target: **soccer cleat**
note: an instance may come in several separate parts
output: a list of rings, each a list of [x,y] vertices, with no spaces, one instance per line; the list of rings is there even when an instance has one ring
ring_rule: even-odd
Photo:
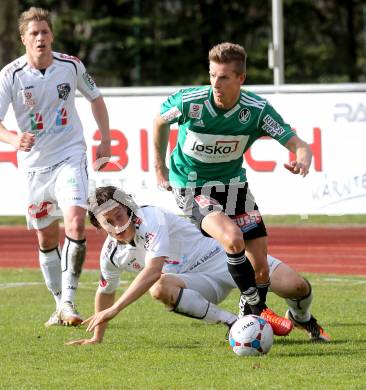
[[[261,317],[267,321],[271,326],[273,330],[273,333],[278,336],[285,336],[289,334],[293,328],[293,323],[291,320],[284,317],[279,316],[271,310],[268,308],[266,308],[261,312],[260,317]]]
[[[306,332],[311,340],[312,341],[317,341],[328,342],[332,339],[331,338],[317,322],[317,320],[311,315],[310,321],[302,322],[295,320],[295,319],[291,313],[290,310],[287,310],[285,317],[290,320],[291,320],[295,327],[296,327]]]
[[[241,318],[245,316],[245,315],[249,315],[252,314],[251,308],[250,307],[246,300],[245,296],[242,294],[241,294],[238,305],[239,307],[238,317]]]
[[[71,302],[67,301],[62,304],[62,305],[59,311],[59,315],[60,319],[61,320],[63,325],[68,326],[76,326],[80,325],[83,320],[82,319],[80,315],[76,310],[75,305]]]
[[[236,318],[236,320],[230,323],[225,323],[225,324],[227,327],[227,331],[225,337],[226,340],[230,340],[229,339],[230,330],[233,325],[237,320]]]
[[[52,326],[55,326],[62,325],[62,321],[61,320],[58,312],[56,311],[52,313],[52,314],[46,323],[44,324],[46,328],[48,328]]]

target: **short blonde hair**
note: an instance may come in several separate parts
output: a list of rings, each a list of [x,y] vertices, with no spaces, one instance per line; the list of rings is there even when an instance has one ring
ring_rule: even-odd
[[[44,9],[35,7],[31,7],[26,11],[23,12],[20,16],[18,20],[18,26],[20,34],[20,35],[24,35],[25,32],[28,26],[29,22],[36,21],[46,21],[51,31],[53,31],[52,24],[49,11],[48,11]]]
[[[247,56],[246,52],[244,48],[238,44],[228,42],[224,42],[216,45],[209,51],[209,61],[220,64],[225,64],[235,62],[236,64],[236,73],[241,74],[246,72],[246,60]]]

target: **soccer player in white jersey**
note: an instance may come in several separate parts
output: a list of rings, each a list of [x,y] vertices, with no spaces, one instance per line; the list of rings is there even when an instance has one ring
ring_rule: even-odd
[[[107,161],[110,156],[110,141],[108,113],[103,99],[94,82],[78,58],[52,51],[53,33],[49,12],[43,9],[33,7],[22,13],[19,19],[19,28],[21,40],[25,48],[25,54],[3,68],[0,74],[0,140],[10,144],[18,151],[19,168],[25,173],[28,186],[27,223],[29,228],[36,229],[39,247],[39,257],[40,265],[47,287],[53,295],[56,303],[56,309],[45,325],[79,325],[82,320],[74,305],[74,299],[86,252],[85,227],[84,227],[87,203],[88,187],[86,148],[82,125],[75,107],[75,94],[77,89],[89,100],[92,112],[102,136],[97,151],[98,160]],[[9,104],[12,104],[18,124],[18,134],[8,131],[3,123]],[[66,235],[62,251],[59,242],[59,219],[63,216]]]
[[[72,341],[68,344],[94,344],[102,341],[105,331],[107,322],[149,290],[151,295],[163,303],[167,309],[176,313],[213,323],[222,323],[229,327],[237,320],[237,315],[224,310],[217,306],[236,286],[227,268],[225,251],[214,239],[203,236],[194,224],[183,218],[157,207],[150,206],[138,207],[130,196],[113,186],[97,188],[95,194],[90,199],[89,218],[94,227],[105,230],[109,235],[104,243],[100,258],[101,277],[95,300],[95,315],[86,320],[89,331],[95,331],[92,338]],[[280,296],[286,298],[291,314],[308,334],[312,340],[329,341],[329,337],[309,312],[309,308],[313,297],[310,284],[288,266],[269,255],[268,260],[271,277],[271,290]],[[133,271],[139,273],[120,298],[114,303],[115,292],[119,284],[121,271]]]
[[[241,88],[246,76],[246,52],[239,44],[223,43],[212,48],[209,53],[209,73],[211,85],[183,89],[172,95],[162,103],[160,112],[154,120],[154,145],[156,177],[159,186],[173,191],[178,205],[186,215],[201,228],[204,233],[218,240],[226,251],[229,271],[241,292],[240,315],[244,315],[244,309],[261,316],[271,323],[276,335],[286,335],[291,329],[292,325],[290,320],[277,315],[266,306],[266,296],[270,282],[267,260],[267,232],[258,207],[249,189],[243,164],[243,155],[258,137],[270,136],[294,153],[296,157],[291,163],[284,165],[290,172],[306,176],[309,170],[312,156],[309,145],[300,139],[266,100],[255,94]],[[170,127],[173,123],[179,125],[177,144],[170,158],[169,171],[165,161]]]

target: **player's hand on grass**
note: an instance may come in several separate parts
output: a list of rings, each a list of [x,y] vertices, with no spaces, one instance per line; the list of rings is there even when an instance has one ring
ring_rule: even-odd
[[[93,337],[94,338],[87,339],[71,340],[65,343],[67,345],[83,345],[98,344],[102,342],[102,340],[99,340]]]
[[[96,313],[82,322],[82,325],[86,324],[88,325],[86,331],[89,332],[93,332],[96,327],[97,326],[103,323],[107,322],[116,316],[118,313],[112,307],[105,310]]]

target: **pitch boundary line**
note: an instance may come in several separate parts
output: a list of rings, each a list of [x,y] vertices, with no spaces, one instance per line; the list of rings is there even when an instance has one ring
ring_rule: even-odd
[[[0,289],[6,289],[22,287],[36,286],[40,285],[45,286],[45,282],[12,282],[10,283],[0,283]],[[98,286],[98,282],[82,282],[80,283],[79,284],[79,288],[89,288],[89,286],[94,286],[94,287]],[[126,285],[130,283],[130,281],[122,280],[121,280],[120,284],[122,285]]]

